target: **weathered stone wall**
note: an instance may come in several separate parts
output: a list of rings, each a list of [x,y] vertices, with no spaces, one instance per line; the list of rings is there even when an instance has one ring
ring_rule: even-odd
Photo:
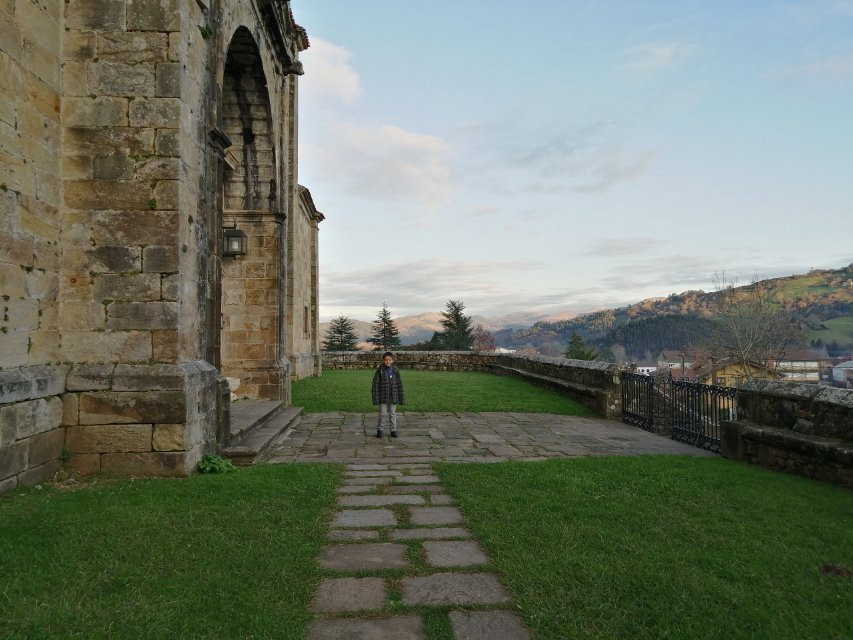
[[[807,384],[757,380],[745,383],[737,390],[738,420],[723,423],[721,431],[721,452],[723,456],[839,484],[853,488],[853,392]]]
[[[531,356],[469,351],[450,352],[436,351],[399,351],[395,353],[396,363],[403,369],[442,371],[481,371],[517,376],[553,387],[575,399],[606,417],[617,417],[621,415],[620,367],[609,363],[592,362],[542,356]],[[381,352],[323,352],[323,369],[352,369],[375,368],[381,361]]]
[[[59,0],[8,0],[0,3],[0,493],[21,484],[35,484],[55,472],[63,445],[62,398],[67,368],[61,364],[59,321],[59,244],[61,229],[61,150],[60,97],[62,90],[63,3]]]
[[[287,337],[287,353],[292,365],[292,376],[295,380],[318,375],[320,370],[318,299],[318,226],[323,217],[316,209],[307,188],[300,187],[301,194],[297,209],[288,224],[288,242],[287,325],[292,328]]]
[[[283,288],[285,273],[284,213],[294,210],[296,194],[295,85],[299,51],[308,45],[303,32],[293,24],[287,3],[264,0],[132,0],[0,0],[0,304],[0,491],[51,476],[65,447],[72,465],[85,470],[135,474],[187,473],[222,437],[220,321],[221,246],[225,207],[236,197],[243,197],[240,213],[269,216],[250,234],[264,271],[262,281],[245,287],[270,310],[262,330],[266,360],[252,392],[289,401],[289,363],[284,355]],[[221,89],[229,45],[241,28],[257,46],[260,64],[254,63],[252,111],[266,94],[267,106],[248,137],[255,157],[229,183],[223,153],[229,108]],[[235,182],[252,185],[251,202],[262,201],[255,211]],[[254,270],[252,254],[243,273]]]

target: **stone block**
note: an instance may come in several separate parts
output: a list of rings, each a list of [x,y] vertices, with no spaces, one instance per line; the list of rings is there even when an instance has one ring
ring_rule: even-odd
[[[69,391],[89,391],[106,390],[110,389],[112,383],[113,373],[115,368],[115,364],[79,364],[73,366],[69,372],[66,381],[66,389]]]
[[[400,580],[403,591],[403,603],[408,606],[426,605],[431,606],[493,604],[506,604],[510,602],[510,596],[495,574],[488,573],[440,573],[425,576],[405,577]]]
[[[109,300],[114,301],[151,301],[160,299],[160,274],[142,273],[130,273],[128,274],[101,274],[94,277],[94,296],[97,301]]]
[[[149,246],[144,248],[143,253],[143,271],[147,273],[157,274],[162,273],[174,273],[178,271],[178,247],[175,245],[165,246]],[[157,275],[159,293],[160,278]],[[176,296],[172,298],[176,300]]]
[[[346,507],[356,507],[371,506],[375,507],[399,504],[420,505],[424,504],[424,500],[421,496],[409,495],[371,495],[367,496],[345,496],[338,499],[338,505]]]
[[[311,607],[314,612],[330,612],[359,611],[383,608],[387,597],[387,590],[385,582],[382,578],[365,577],[367,578],[328,578],[323,580],[319,586]]]
[[[112,380],[112,391],[145,391],[168,390],[180,390],[184,388],[185,373],[180,366],[172,365],[149,365],[145,366],[120,364],[115,368]]]
[[[108,305],[107,310],[108,315],[107,324],[108,329],[120,330],[133,329],[146,330],[176,329],[178,308],[176,302],[118,302]]]
[[[493,640],[497,638],[504,640],[531,640],[530,635],[519,616],[514,611],[450,611],[449,617],[455,638],[467,640]]]
[[[49,299],[50,300],[56,300],[58,295],[58,275],[54,272],[48,272],[38,269],[34,269],[26,274],[26,294],[27,298],[37,300]]]
[[[35,431],[35,413],[37,400],[28,400],[4,405],[0,405],[0,445],[7,445],[25,437],[31,436]]]
[[[23,267],[33,267],[33,239],[0,231],[0,262]]]
[[[106,312],[103,304],[96,301],[88,301],[70,300],[60,304],[62,319],[62,327],[64,330],[81,331],[87,331],[101,329],[105,328],[106,316]]]
[[[134,31],[123,32],[117,31],[113,32],[99,33],[97,39],[97,51],[99,59],[127,63],[155,63],[165,60],[167,54],[168,40],[167,34],[152,32],[142,33]]]
[[[58,123],[60,118],[60,99],[56,89],[30,74],[27,78],[27,92],[29,100],[29,104],[34,107],[43,116],[53,121]]]
[[[96,54],[96,36],[94,32],[78,31],[67,31],[64,36],[63,41],[63,60],[69,61],[87,61],[93,59]]]
[[[53,330],[51,331],[36,331],[31,333],[29,337],[29,362],[36,364],[47,364],[61,361],[60,338],[59,331]]]
[[[176,180],[180,178],[180,159],[172,157],[154,157],[142,159],[138,161],[136,169],[136,178],[139,180]]]
[[[102,96],[93,98],[89,97],[63,97],[62,102],[62,121],[68,127],[109,126],[127,127],[128,123],[128,99]]]
[[[93,159],[93,176],[95,180],[130,180],[134,178],[135,172],[136,162],[132,157],[126,156],[116,156],[98,156]]]
[[[76,96],[80,97],[89,95],[88,86],[88,66],[86,62],[70,60],[63,63],[62,84],[62,90],[63,96]]]
[[[180,98],[167,97],[153,97],[149,98],[139,98],[132,101],[130,105],[129,116],[131,126],[140,127],[177,128],[180,124],[181,104]]]
[[[65,202],[68,207],[79,209],[129,209],[138,210],[147,208],[153,205],[153,194],[148,182],[128,181],[96,180],[65,180]]]
[[[155,68],[153,64],[129,64],[121,62],[104,61],[88,64],[88,79],[89,93],[98,95],[136,97],[153,96],[155,92]]]
[[[105,424],[103,425],[89,425],[68,427],[65,440],[65,445],[72,454],[79,453],[134,452],[149,452],[152,448],[152,424]]]
[[[13,264],[0,263],[0,291],[3,291],[3,295],[22,298],[26,297],[26,270],[21,266]]]
[[[33,416],[33,434],[37,434],[53,430],[59,428],[62,424],[62,400],[57,395],[49,398],[41,398],[36,401]],[[21,435],[19,430],[19,437]]]
[[[333,529],[328,531],[327,536],[330,540],[341,541],[348,541],[367,540],[378,539],[380,534],[379,530],[348,530],[344,529],[338,530]]]
[[[18,330],[14,329],[6,333],[0,332],[0,351],[3,355],[4,365],[11,367],[17,367],[26,365],[29,361],[27,349],[28,347],[28,333],[26,329]],[[2,395],[2,383],[0,383],[0,395]]]
[[[28,456],[28,465],[30,468],[38,466],[48,462],[58,460],[62,452],[65,440],[65,429],[58,428],[35,436],[29,441]]]
[[[102,211],[97,213],[94,218],[93,239],[97,244],[116,245],[136,244],[141,245],[165,245],[172,244],[178,236],[179,230],[179,220],[177,212],[165,211],[137,210],[139,211]]]
[[[65,4],[65,25],[68,29],[79,30],[110,31],[121,31],[125,29],[126,23],[126,0],[100,0],[96,1],[88,0],[68,0]]]
[[[173,330],[171,331],[155,331],[151,332],[152,351],[152,358],[157,362],[174,362],[178,360],[179,354],[179,337],[177,331]]]
[[[79,404],[79,400],[77,395],[72,393],[67,393],[62,396],[63,407],[62,410],[62,424],[66,426],[72,426],[78,424]]]
[[[180,92],[181,64],[173,62],[158,64],[155,72],[156,96],[161,97],[180,97]]]
[[[65,179],[80,180],[88,180],[93,178],[94,174],[92,156],[71,156],[65,155],[62,159],[62,174]],[[63,223],[67,222],[63,219]]]
[[[39,326],[39,305],[38,301],[18,298],[11,298],[5,301],[0,300],[0,320],[3,326],[21,329],[33,330]]]
[[[410,567],[406,554],[408,548],[405,544],[385,543],[358,543],[354,544],[339,544],[324,547],[321,553],[320,563],[325,569],[339,571],[359,571],[404,568]]]
[[[184,423],[186,418],[186,397],[182,391],[151,391],[147,392],[85,392],[80,394],[80,424],[87,425],[138,423]]]
[[[391,510],[385,509],[362,509],[358,510],[344,510],[337,512],[333,521],[331,527],[336,528],[359,527],[364,528],[388,526],[396,526],[397,522],[396,518]]]
[[[95,363],[107,360],[115,360],[123,362],[145,362],[151,357],[151,338],[149,333],[129,331],[125,332],[99,331],[77,332],[63,332],[62,339],[62,346],[65,357],[69,360],[80,363]]]
[[[409,616],[395,616],[387,618],[369,619],[340,619],[316,620],[310,623],[308,630],[308,640],[338,640],[344,638],[348,640],[377,640],[385,638],[397,640],[428,640],[422,617],[415,615]]]
[[[153,449],[156,451],[182,451],[187,449],[187,424],[158,424],[154,425],[153,438]]]
[[[179,0],[136,0],[127,6],[127,24],[128,30],[145,31],[159,31],[164,32],[180,30],[180,17],[181,13]]]
[[[68,462],[69,466],[73,469],[84,475],[88,475],[101,472],[101,454],[72,454]]]
[[[410,509],[411,520],[412,524],[419,525],[432,525],[457,524],[463,522],[463,516],[457,507],[414,507]]]
[[[163,180],[158,182],[154,190],[154,198],[156,201],[156,209],[160,210],[173,209],[178,209],[180,206],[179,196],[180,198],[180,181],[176,180]]]
[[[466,529],[457,527],[432,527],[428,528],[422,528],[400,529],[391,531],[391,535],[392,539],[406,540],[429,539],[460,538],[469,538],[473,537],[472,533]]]
[[[154,130],[145,128],[103,127],[68,127],[65,131],[65,153],[69,155],[108,155],[108,151],[116,155],[143,155],[150,154],[154,148],[155,134]],[[122,206],[116,208],[123,209],[129,208]],[[108,207],[93,207],[103,209]]]
[[[155,143],[155,148],[157,156],[167,156],[180,157],[180,132],[175,129],[158,129],[156,134]]]
[[[32,398],[34,385],[33,380],[27,369],[15,368],[16,369],[0,370],[0,404],[15,402]]]
[[[7,445],[0,446],[0,479],[4,479],[10,476],[18,474],[26,468],[29,440],[23,440]]]
[[[0,496],[15,489],[18,487],[18,476],[12,476],[2,480],[0,480]]]
[[[34,468],[29,468],[19,476],[19,486],[35,486],[51,480],[60,469],[60,464],[58,460],[52,460]]]
[[[63,272],[71,274],[108,273],[119,273],[139,271],[141,267],[141,252],[138,247],[130,246],[115,246],[103,245],[90,249],[84,250],[72,249],[64,252],[62,266]]]
[[[150,452],[148,453],[105,453],[101,455],[101,471],[108,474],[123,476],[185,476],[193,471],[192,465],[188,465],[186,452]]]
[[[59,251],[58,243],[50,240],[39,238],[35,238],[33,242],[34,249],[33,264],[33,268],[53,272],[58,271],[60,266]]]

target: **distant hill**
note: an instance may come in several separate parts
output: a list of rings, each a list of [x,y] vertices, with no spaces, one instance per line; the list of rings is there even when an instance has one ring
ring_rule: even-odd
[[[558,322],[540,321],[527,328],[498,330],[495,334],[497,345],[509,348],[528,348],[547,354],[556,355],[564,352],[572,333],[576,332],[586,341],[607,352],[633,359],[655,356],[665,349],[684,349],[707,332],[708,324],[712,321],[718,298],[717,292],[706,292],[699,290],[644,300],[632,305],[585,314]],[[839,270],[816,270],[805,274],[765,280],[773,289],[775,299],[794,313],[807,326],[805,346],[827,350],[829,355],[845,355],[853,352],[853,264]]]

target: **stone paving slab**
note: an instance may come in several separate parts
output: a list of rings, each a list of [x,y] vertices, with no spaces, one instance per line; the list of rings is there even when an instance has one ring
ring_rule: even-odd
[[[346,472],[346,476],[350,478],[360,478],[397,477],[403,476],[401,470],[370,470],[368,471],[350,471]]]
[[[361,540],[378,539],[380,535],[379,530],[351,529],[331,529],[327,532],[327,536],[330,540],[343,541],[354,541]]]
[[[309,626],[308,640],[428,640],[422,619],[418,616],[396,616],[391,618],[375,619],[341,619],[313,621]]]
[[[359,510],[343,510],[337,512],[331,526],[336,528],[351,527],[362,527],[366,528],[380,526],[397,526],[397,520],[392,511],[387,509],[361,509]]]
[[[395,479],[396,483],[416,484],[439,483],[439,478],[434,475],[410,475],[408,476],[402,476]]]
[[[452,497],[448,495],[442,494],[436,494],[430,496],[430,500],[431,504],[436,505],[449,505],[455,503]]]
[[[444,490],[440,485],[434,484],[432,485],[394,485],[388,486],[386,492],[391,494],[422,493],[440,493]]]
[[[321,582],[312,604],[312,611],[319,612],[340,612],[379,609],[384,606],[387,596],[387,590],[385,582],[382,578],[364,577],[366,578],[327,578]]]
[[[406,577],[399,580],[403,590],[403,603],[410,606],[419,605],[431,605],[435,606],[448,605],[503,604],[510,603],[510,597],[496,575],[491,573],[438,573],[425,576]]]
[[[408,547],[404,544],[386,543],[363,543],[359,544],[340,544],[323,547],[319,563],[326,569],[341,571],[352,571],[403,568],[408,568],[410,564],[406,556]]]
[[[349,486],[370,485],[374,486],[382,484],[390,484],[393,478],[389,477],[360,477],[358,478],[348,478],[343,481],[344,486]]]
[[[462,514],[457,507],[412,507],[410,510],[410,520],[413,525],[433,525],[456,524],[464,522]]]
[[[453,611],[449,613],[449,617],[455,638],[459,640],[531,640],[531,636],[525,627],[520,617],[511,611],[492,610],[494,611]]]
[[[388,465],[382,464],[352,464],[348,465],[348,469],[352,471],[384,471],[388,470]]]
[[[338,503],[342,506],[350,507],[377,506],[385,506],[397,504],[416,505],[420,505],[425,504],[424,498],[416,495],[407,495],[381,495],[359,496],[345,496],[338,499]]]
[[[400,540],[423,539],[462,538],[470,538],[474,535],[468,530],[461,527],[433,527],[431,528],[416,528],[391,530],[391,538]]]
[[[487,564],[490,560],[477,543],[473,541],[428,541],[423,543],[423,549],[426,555],[426,560],[429,565],[436,567],[460,567]]]

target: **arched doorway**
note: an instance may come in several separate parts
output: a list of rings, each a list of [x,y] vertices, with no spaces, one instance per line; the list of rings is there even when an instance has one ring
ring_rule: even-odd
[[[219,113],[220,129],[230,140],[227,166],[224,171],[221,201],[221,221],[226,233],[245,236],[245,253],[240,255],[223,255],[221,275],[221,371],[227,377],[236,396],[241,398],[282,400],[285,374],[281,369],[282,265],[283,220],[278,202],[275,147],[269,92],[261,58],[256,42],[248,29],[241,27],[235,32],[228,49],[224,67],[221,108]]]

